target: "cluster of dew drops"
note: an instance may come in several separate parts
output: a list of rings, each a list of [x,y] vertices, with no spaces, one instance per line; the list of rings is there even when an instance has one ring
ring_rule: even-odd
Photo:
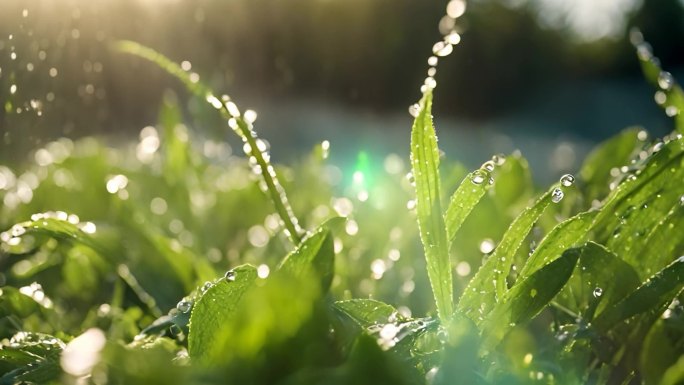
[[[193,306],[193,300],[183,299],[176,304],[176,310],[184,314],[189,313]],[[234,270],[228,270],[225,274],[223,278],[224,282],[230,283],[235,282],[238,273]],[[201,293],[204,294],[216,284],[211,282],[206,282],[200,289]]]

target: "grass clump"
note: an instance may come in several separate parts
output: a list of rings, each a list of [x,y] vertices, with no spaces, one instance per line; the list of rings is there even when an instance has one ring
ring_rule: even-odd
[[[661,141],[649,140],[645,131],[630,128],[599,146],[586,160],[576,177],[567,174],[535,199],[528,164],[519,154],[497,155],[472,173],[456,162],[441,158],[431,115],[435,79],[427,78],[420,103],[410,108],[415,118],[411,135],[410,181],[404,178],[399,166],[374,175],[374,186],[362,186],[366,199],[337,196],[325,160],[329,145],[320,146],[293,168],[270,164],[266,143],[253,131],[254,113],[241,111],[229,97],[221,97],[161,54],[132,42],[118,43],[117,49],[148,59],[181,80],[195,96],[213,105],[242,140],[247,159],[230,155],[225,144],[207,141],[200,148],[194,134],[187,130],[172,96],[162,105],[158,126],[142,129],[140,143],[114,150],[96,139],[58,140],[35,152],[37,161],[18,170],[1,167],[3,207],[0,212],[2,284],[0,303],[0,383],[191,384],[675,384],[684,380],[681,293],[684,282],[682,223],[684,219],[684,125],[678,112],[684,107],[682,89],[661,69],[636,31],[633,36],[647,79],[656,85],[666,114],[676,117],[676,130]],[[438,56],[458,41],[450,33],[434,48]],[[301,226],[294,213],[303,213]]]

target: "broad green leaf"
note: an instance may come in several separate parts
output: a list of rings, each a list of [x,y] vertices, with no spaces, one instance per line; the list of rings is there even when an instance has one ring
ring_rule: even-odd
[[[665,268],[650,278],[623,300],[608,308],[595,319],[594,324],[598,330],[608,330],[620,322],[634,316],[648,311],[662,303],[671,301],[684,286],[684,257],[680,257]]]
[[[257,363],[260,355],[272,352],[277,355],[283,354],[292,355],[292,348],[287,342],[298,336],[304,339],[298,343],[317,344],[330,330],[322,325],[323,319],[315,318],[317,308],[320,304],[321,291],[319,278],[314,275],[290,276],[283,270],[257,283],[242,296],[241,300],[231,313],[215,309],[211,316],[219,320],[220,326],[213,328],[213,334],[209,337],[211,346],[207,346],[207,356],[205,362],[220,365],[232,362]],[[224,306],[226,302],[233,302],[223,294],[210,306],[214,308]],[[194,312],[191,317],[191,333],[192,333]],[[205,294],[197,304],[201,304]],[[202,328],[201,323],[196,326]]]
[[[64,220],[51,217],[42,217],[45,214],[36,214],[41,216],[39,219],[20,223],[15,225],[8,231],[3,233],[3,247],[7,248],[11,242],[5,241],[4,237],[16,235],[15,238],[22,239],[29,235],[42,236],[46,236],[64,241],[80,243],[89,247],[103,255],[108,255],[107,249],[94,238],[91,234],[84,231],[75,224],[68,222],[65,217]]]
[[[563,293],[569,295],[571,303],[570,308],[579,312],[584,319],[592,320],[595,314],[599,314],[606,308],[621,300],[639,286],[640,282],[639,278],[633,267],[622,260],[616,255],[603,246],[592,242],[589,242],[581,248],[581,254],[575,274],[571,277]]]
[[[492,254],[483,265],[467,286],[458,304],[458,310],[468,315],[476,323],[494,307],[497,298],[502,298],[508,289],[506,280],[514,260],[515,255],[532,228],[547,207],[551,204],[552,194],[554,187],[540,197],[534,204],[523,211],[513,222]]]
[[[425,255],[428,274],[440,319],[445,320],[453,313],[453,281],[448,249],[447,235],[441,206],[440,189],[439,158],[439,151],[437,145],[437,139],[433,125],[431,112],[432,104],[432,92],[426,92],[420,102],[421,109],[413,124],[411,136],[411,157],[412,171],[415,178],[417,216],[421,239]]]
[[[301,244],[292,252],[285,257],[277,268],[294,277],[299,277],[313,269],[318,277],[319,276],[323,290],[327,291],[331,284],[334,273],[334,246],[333,237],[329,228],[334,227],[339,223],[345,220],[342,218],[334,218],[327,221],[312,234],[303,240]]]
[[[638,175],[632,175],[624,179],[610,194],[605,200],[595,221],[593,228],[597,241],[603,242],[613,236],[624,216],[628,215],[630,211],[635,209],[634,204],[644,204],[633,197],[637,194],[643,198],[656,195],[661,188],[663,183],[669,183],[673,170],[681,169],[682,156],[684,152],[684,141],[680,138],[671,141],[662,146],[660,150],[648,158],[644,166],[639,171]],[[656,179],[659,183],[653,183]]]
[[[633,262],[636,267],[637,271],[642,271],[646,274],[651,274],[665,266],[670,262],[673,256],[680,255],[684,247],[684,239],[679,236],[684,225],[684,204],[680,201],[673,209],[654,226],[651,228],[650,232],[640,244],[635,245],[633,250],[634,256],[641,256],[641,258],[632,258]]]
[[[518,279],[523,279],[552,261],[561,256],[566,249],[578,246],[581,243],[589,236],[589,230],[598,212],[595,211],[581,213],[558,224],[544,237],[520,271]]]
[[[397,315],[396,309],[392,306],[382,302],[370,299],[351,299],[353,300],[338,301],[333,304],[333,309],[337,312],[352,320],[362,328],[367,328],[373,325],[382,324],[389,322],[390,318]]]
[[[681,343],[682,333],[681,326],[677,331],[677,326],[669,327],[667,319],[659,319],[651,328],[643,342],[643,348],[640,355],[640,363],[642,376],[645,384],[658,384],[669,368],[676,364],[679,356],[682,356],[680,349],[676,346],[677,342]],[[681,339],[678,341],[672,338],[674,333]],[[682,378],[684,379],[684,372]]]
[[[644,144],[638,138],[640,129],[636,128],[630,128],[598,145],[586,158],[580,170],[579,175],[581,182],[580,187],[584,193],[585,200],[589,203],[595,200],[599,200],[609,193],[609,181],[613,179],[610,172],[614,168],[619,168],[628,163],[640,144]]]
[[[446,226],[447,240],[449,248],[453,247],[455,237],[461,226],[473,209],[486,193],[490,186],[489,181],[491,177],[489,172],[483,169],[479,169],[470,173],[466,176],[452,196],[444,217],[444,222]]]
[[[188,351],[191,357],[202,359],[206,358],[216,347],[216,336],[229,320],[234,316],[243,297],[254,284],[257,278],[256,268],[250,265],[242,265],[232,270],[232,279],[220,279],[199,298],[193,307],[190,319],[188,341]]]
[[[61,353],[65,346],[61,340],[49,335],[38,333],[18,332],[10,341],[8,345],[3,346],[0,350],[0,368],[4,368],[4,373],[0,378],[0,384],[5,385],[24,383],[46,383],[59,380],[62,374],[59,360]]]
[[[569,249],[559,258],[548,264],[525,279],[516,283],[505,295],[490,313],[484,315],[484,321],[481,326],[483,342],[482,352],[486,354],[499,343],[511,329],[519,323],[530,320],[540,312],[556,295],[563,288],[570,277],[581,254],[581,249]]]

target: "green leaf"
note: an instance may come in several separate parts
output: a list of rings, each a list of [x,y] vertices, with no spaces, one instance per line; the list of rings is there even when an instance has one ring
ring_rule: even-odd
[[[439,152],[437,145],[437,139],[433,125],[431,112],[432,104],[432,92],[426,92],[420,102],[421,110],[413,124],[411,136],[411,157],[412,171],[415,178],[417,219],[426,260],[428,274],[440,319],[445,320],[453,313],[453,281],[448,249],[447,235],[441,205],[440,191]]]
[[[678,201],[673,209],[653,226],[646,238],[642,240],[640,244],[635,245],[632,251],[632,256],[631,260],[637,271],[641,271],[647,274],[652,274],[657,270],[667,265],[676,254],[678,250],[680,251],[684,249],[684,238],[680,237],[681,229],[684,228],[684,204]],[[649,258],[642,258],[648,254]]]
[[[682,336],[681,325],[679,330],[671,330],[676,328],[667,326],[668,320],[664,319],[660,319],[652,326],[643,342],[643,348],[640,355],[640,363],[642,376],[645,384],[658,384],[668,369],[677,363],[677,358],[681,356],[681,352],[676,345],[677,341],[671,337],[675,333],[681,338]],[[684,370],[681,377],[684,379]]]
[[[551,203],[551,198],[554,187],[541,196],[534,204],[523,211],[512,223],[493,253],[476,274],[465,289],[458,305],[458,310],[466,314],[475,322],[479,324],[482,316],[487,314],[495,306],[497,298],[502,298],[508,289],[506,280],[514,260],[515,255],[535,223]]]
[[[513,327],[522,322],[528,321],[538,314],[556,295],[563,288],[570,277],[581,254],[582,249],[569,249],[559,258],[548,264],[525,279],[516,283],[488,315],[486,315],[482,324],[483,352],[486,353],[497,345]]]
[[[490,186],[488,182],[491,178],[490,173],[483,169],[479,169],[470,173],[466,176],[452,196],[444,217],[449,248],[453,247],[455,237],[461,226],[473,209],[480,201]]]
[[[586,158],[580,170],[579,175],[582,182],[580,185],[584,193],[585,200],[589,203],[595,200],[599,200],[608,194],[609,190],[609,182],[612,178],[611,171],[614,168],[619,168],[628,163],[640,144],[644,143],[638,139],[639,128],[630,128],[598,145]]]
[[[608,308],[595,319],[594,326],[599,330],[608,330],[620,322],[634,316],[648,311],[672,300],[684,286],[684,257],[680,257],[665,268],[650,278],[623,300]]]
[[[577,270],[566,287],[567,291],[571,294],[573,302],[572,308],[582,313],[583,319],[592,320],[595,314],[599,314],[606,308],[621,300],[639,286],[640,282],[638,275],[632,267],[609,250],[603,246],[589,241],[581,250],[581,254]]]
[[[295,277],[299,277],[313,269],[320,280],[323,290],[327,291],[331,284],[334,273],[334,244],[332,234],[328,227],[334,227],[339,223],[345,220],[342,218],[334,218],[327,221],[312,234],[303,240],[301,244],[292,252],[285,257],[277,268]]]
[[[397,312],[394,307],[382,302],[370,299],[351,299],[353,300],[337,301],[334,303],[333,308],[336,312],[354,321],[360,327],[364,329],[374,325],[387,323],[392,316],[396,316]]]
[[[4,373],[0,378],[0,385],[9,385],[21,383],[46,383],[58,380],[62,374],[59,361],[61,353],[65,346],[61,340],[46,334],[38,333],[18,332],[10,341],[9,345],[4,345],[0,351],[0,367]]]
[[[578,246],[581,243],[589,236],[589,230],[598,212],[594,211],[579,214],[569,219],[558,224],[544,237],[520,271],[518,279],[523,279],[552,261],[561,256],[566,249]]]
[[[234,315],[243,297],[254,284],[257,279],[257,273],[256,268],[250,265],[242,265],[232,270],[234,280],[220,279],[199,298],[193,307],[190,319],[188,341],[188,351],[191,357],[202,359],[207,357],[216,347],[216,335]]]

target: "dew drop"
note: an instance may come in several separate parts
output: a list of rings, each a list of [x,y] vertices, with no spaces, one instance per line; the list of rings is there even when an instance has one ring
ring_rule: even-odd
[[[657,81],[660,88],[664,90],[670,90],[674,83],[674,79],[670,72],[665,71],[661,71],[658,76],[658,77]]]
[[[236,279],[236,273],[234,270],[230,270],[225,273],[224,278],[227,282],[234,282]]]
[[[552,191],[551,198],[552,202],[557,203],[558,203],[564,198],[564,194],[562,190],[560,188],[556,188]]]
[[[208,282],[205,282],[201,288],[201,292],[203,293],[205,293],[214,285],[211,282],[207,281]]]
[[[505,163],[506,159],[505,155],[501,154],[495,154],[497,155],[493,155],[491,160],[498,166],[502,166]]]
[[[673,117],[679,114],[679,109],[675,106],[668,106],[665,111],[665,112],[668,117]]]
[[[494,170],[495,166],[495,162],[490,160],[491,161],[487,161],[481,165],[481,169],[483,169],[489,172],[491,172]]]
[[[661,89],[654,94],[654,98],[655,102],[659,105],[664,105],[667,101],[667,95]]]
[[[434,56],[430,56],[428,59],[428,65],[433,67],[438,65],[438,57]]]
[[[487,178],[486,172],[482,170],[475,170],[471,175],[471,182],[476,185],[481,185]]]
[[[603,293],[603,289],[599,287],[596,287],[593,291],[593,295],[596,299],[597,298],[601,297]]]
[[[183,300],[179,302],[178,302],[176,306],[177,310],[182,313],[188,313],[190,310],[192,306],[192,303],[188,301]]]
[[[421,110],[420,105],[416,103],[408,107],[409,114],[416,119],[420,113]]]
[[[538,293],[536,289],[531,289],[530,293],[530,297],[532,298],[536,297],[536,296]]]
[[[562,186],[567,187],[569,187],[573,185],[575,181],[575,177],[573,175],[569,174],[565,174],[560,178],[560,182]]]

